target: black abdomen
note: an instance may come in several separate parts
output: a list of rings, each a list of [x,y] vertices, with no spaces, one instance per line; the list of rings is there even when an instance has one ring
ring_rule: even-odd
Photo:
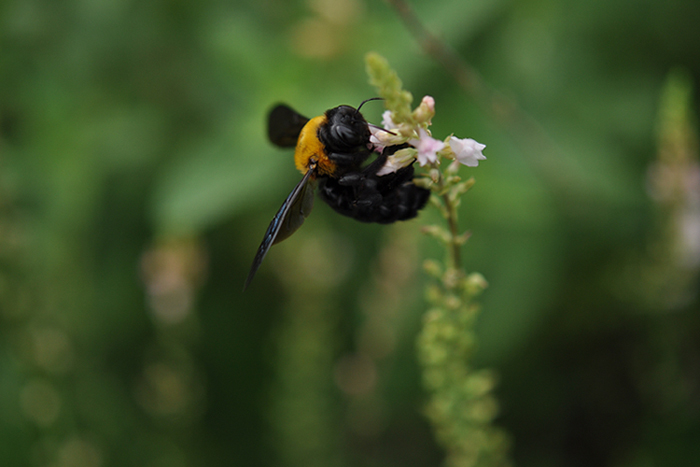
[[[319,190],[321,198],[337,212],[360,221],[385,224],[416,217],[419,210],[424,207],[430,195],[430,191],[415,185],[412,180],[414,171],[411,165],[396,172],[382,176],[374,174],[353,174],[352,176],[336,178],[323,178],[319,180]]]

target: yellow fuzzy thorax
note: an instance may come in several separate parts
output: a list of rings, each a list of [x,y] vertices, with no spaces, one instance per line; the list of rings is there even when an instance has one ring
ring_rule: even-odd
[[[327,122],[326,115],[315,117],[308,121],[301,131],[297,143],[295,151],[295,164],[297,169],[301,172],[305,174],[309,168],[312,158],[317,164],[316,174],[320,175],[331,175],[336,171],[336,166],[328,157],[324,146],[318,137],[318,131],[321,126]]]

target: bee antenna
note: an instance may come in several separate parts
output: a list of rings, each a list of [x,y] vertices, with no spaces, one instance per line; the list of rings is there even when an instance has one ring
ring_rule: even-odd
[[[370,98],[363,101],[361,103],[358,107],[357,110],[359,112],[362,106],[367,102],[377,100],[384,100],[384,98],[380,97],[372,97],[374,98]]]
[[[368,125],[378,130],[380,130],[395,136],[397,136],[397,134],[391,131],[373,124],[369,123],[368,124]]]

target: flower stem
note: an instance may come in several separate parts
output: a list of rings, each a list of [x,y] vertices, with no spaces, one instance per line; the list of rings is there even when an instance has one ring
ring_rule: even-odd
[[[489,371],[474,369],[472,364],[477,341],[475,326],[479,308],[474,299],[488,284],[479,273],[466,274],[462,266],[461,249],[468,235],[459,233],[458,214],[461,198],[474,183],[474,179],[462,180],[457,171],[461,164],[474,167],[483,156],[481,152],[484,146],[472,140],[450,137],[443,143],[433,139],[427,129],[434,114],[434,100],[429,96],[424,97],[419,107],[410,111],[411,94],[402,89],[400,80],[383,57],[373,53],[367,55],[367,68],[372,82],[378,89],[378,94],[383,97],[392,122],[399,125],[408,143],[413,146],[413,153],[425,172],[413,181],[417,185],[431,190],[431,202],[448,225],[425,225],[422,230],[445,246],[444,263],[429,259],[424,262],[425,271],[438,281],[427,286],[425,294],[430,306],[424,315],[423,325],[417,339],[417,353],[422,372],[423,383],[429,397],[425,409],[426,417],[430,420],[438,443],[445,449],[445,467],[505,467],[509,465],[507,435],[493,424],[498,412],[498,404],[492,393],[496,376]],[[390,3],[403,8],[406,3],[397,0]]]
[[[461,270],[461,244],[457,240],[458,233],[457,214],[456,206],[455,206],[447,192],[442,197],[448,215],[447,218],[450,234],[450,241],[451,261],[452,267],[456,270]]]

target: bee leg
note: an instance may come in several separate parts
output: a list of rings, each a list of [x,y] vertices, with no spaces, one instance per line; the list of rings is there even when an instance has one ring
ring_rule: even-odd
[[[358,183],[355,189],[355,197],[356,195],[355,205],[366,208],[381,203],[383,198],[377,187],[377,181],[371,178],[363,178]]]
[[[358,186],[364,182],[365,177],[362,173],[358,172],[352,172],[342,176],[338,178],[338,184],[345,186]]]

